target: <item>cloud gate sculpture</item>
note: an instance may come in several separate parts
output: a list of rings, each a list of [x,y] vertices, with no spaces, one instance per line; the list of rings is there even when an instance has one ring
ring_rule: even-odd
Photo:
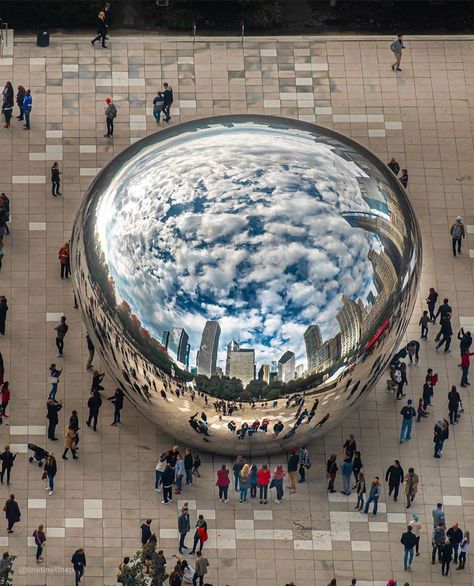
[[[177,442],[211,452],[226,454],[273,454],[306,443],[346,417],[379,380],[404,334],[413,308],[421,266],[421,240],[418,225],[404,190],[389,169],[365,148],[337,133],[315,125],[277,117],[241,115],[204,119],[165,129],[128,147],[98,174],[83,201],[73,229],[72,258],[76,295],[89,333],[115,381],[133,404]]]

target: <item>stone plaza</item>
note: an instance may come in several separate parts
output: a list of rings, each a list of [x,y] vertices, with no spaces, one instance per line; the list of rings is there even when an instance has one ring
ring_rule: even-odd
[[[6,296],[10,307],[5,338],[0,339],[0,346],[12,392],[8,423],[0,427],[0,441],[20,453],[13,468],[11,488],[2,485],[0,499],[13,492],[23,514],[13,534],[0,536],[0,548],[16,555],[14,585],[73,585],[70,557],[77,547],[84,546],[88,563],[83,582],[86,586],[114,585],[121,559],[139,550],[139,524],[149,517],[172,570],[178,543],[177,514],[185,500],[189,502],[192,527],[199,512],[209,523],[209,540],[203,549],[211,564],[206,580],[215,586],[282,586],[292,581],[298,586],[324,586],[334,577],[344,586],[354,578],[363,586],[384,586],[390,578],[420,586],[454,583],[470,584],[474,579],[469,560],[465,570],[442,578],[440,566],[431,564],[431,512],[438,502],[444,503],[448,525],[458,521],[462,529],[474,529],[474,479],[473,434],[469,390],[460,389],[465,411],[457,428],[453,426],[441,460],[433,459],[432,425],[447,414],[447,391],[461,380],[456,342],[450,355],[434,351],[434,326],[422,348],[419,365],[408,369],[409,395],[417,404],[428,366],[440,375],[430,416],[416,425],[412,442],[399,445],[400,403],[385,392],[385,375],[376,389],[345,422],[309,447],[313,463],[307,482],[280,504],[240,503],[233,493],[228,505],[218,502],[215,471],[227,460],[202,453],[201,477],[167,508],[154,490],[154,470],[159,454],[180,440],[169,437],[126,403],[120,427],[111,427],[113,407],[104,401],[97,434],[84,425],[92,375],[85,368],[88,353],[83,325],[73,299],[72,282],[60,280],[58,250],[70,237],[76,211],[93,178],[116,155],[136,140],[161,129],[152,117],[152,100],[165,80],[174,88],[171,125],[206,116],[247,113],[283,116],[320,124],[355,139],[386,162],[393,156],[409,171],[408,193],[423,234],[423,272],[418,298],[406,339],[419,339],[419,321],[430,286],[449,299],[454,309],[454,327],[474,327],[473,270],[474,247],[474,39],[469,37],[407,37],[400,73],[392,72],[388,37],[293,37],[232,39],[218,38],[172,38],[152,36],[111,36],[108,50],[91,46],[89,37],[53,36],[49,48],[38,48],[33,37],[14,35],[0,61],[1,78],[30,89],[34,100],[29,133],[14,118],[12,128],[0,130],[0,187],[11,199],[11,235],[5,238],[5,254],[0,279],[0,294]],[[397,504],[390,499],[385,482],[377,517],[354,512],[356,496],[344,497],[338,477],[335,494],[327,494],[325,461],[332,452],[339,454],[348,432],[356,436],[368,482],[377,474],[382,480],[393,459],[399,458],[405,470],[412,465],[420,476],[420,490],[409,513],[402,497]],[[57,447],[46,439],[46,405],[49,365],[56,360],[64,368],[58,396],[63,401]],[[40,467],[27,461],[29,442],[54,450],[59,461],[55,495],[46,496]],[[412,573],[404,573],[400,537],[414,511],[423,523],[420,557],[415,558]],[[61,461],[63,430],[72,409],[77,409],[82,430],[78,461]],[[449,226],[461,214],[468,230],[461,257],[452,258]],[[54,328],[63,314],[71,327],[66,339],[64,359],[55,359]],[[47,544],[43,565],[36,564],[32,531],[42,522],[45,526]],[[104,105],[110,95],[118,109],[113,140],[105,138]],[[51,196],[50,167],[57,160],[62,172],[61,197]],[[113,382],[107,377],[105,396],[113,395]],[[269,462],[286,464],[286,453]],[[95,367],[105,370],[96,354]]]

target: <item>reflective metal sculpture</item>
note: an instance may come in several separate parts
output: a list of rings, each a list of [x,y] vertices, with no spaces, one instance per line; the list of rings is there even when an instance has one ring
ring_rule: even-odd
[[[74,225],[72,258],[76,292],[88,331],[118,385],[142,412],[182,445],[192,445],[216,453],[271,453],[301,445],[342,420],[381,377],[407,326],[413,306],[421,265],[421,241],[418,225],[403,188],[391,171],[366,149],[339,134],[308,123],[267,116],[228,116],[195,121],[167,129],[131,145],[98,174],[84,200]]]

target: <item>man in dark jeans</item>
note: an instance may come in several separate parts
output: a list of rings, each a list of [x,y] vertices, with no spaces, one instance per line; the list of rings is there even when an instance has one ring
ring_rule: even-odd
[[[63,355],[64,343],[64,339],[66,334],[68,330],[68,326],[66,323],[66,317],[62,316],[60,320],[60,324],[55,327],[56,333],[56,344],[58,352],[57,353],[57,357],[62,357]]]
[[[71,562],[73,565],[75,576],[75,586],[79,586],[81,579],[84,573],[84,570],[86,566],[86,559],[85,554],[83,548],[78,548],[74,553],[71,559]]]
[[[441,319],[440,324],[441,328],[440,329],[441,339],[436,346],[436,352],[444,343],[445,345],[444,352],[450,352],[450,346],[453,333],[451,322],[451,315],[449,312],[446,316]]]
[[[163,107],[164,119],[167,123],[171,119],[170,112],[170,108],[173,102],[173,90],[166,81],[163,84],[164,91],[163,92]]]
[[[398,497],[400,485],[403,483],[404,473],[403,469],[400,464],[400,460],[394,460],[394,464],[388,467],[385,477],[385,481],[389,483],[389,497],[393,491],[394,493],[394,501],[396,502]]]
[[[463,539],[463,531],[459,527],[457,521],[446,533],[446,534],[450,541],[452,548],[454,558],[453,560],[456,564],[458,560],[458,554],[459,546]]]
[[[94,391],[92,396],[89,399],[87,404],[89,408],[89,416],[86,422],[87,426],[90,427],[93,421],[93,430],[96,431],[98,417],[100,408],[102,404],[102,401],[100,396],[99,391]]]

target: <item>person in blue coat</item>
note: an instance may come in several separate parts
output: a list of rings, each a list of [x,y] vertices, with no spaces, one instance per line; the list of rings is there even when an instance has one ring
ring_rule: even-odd
[[[23,102],[22,107],[22,111],[25,119],[24,130],[30,130],[30,114],[32,110],[32,98],[30,89],[27,89]]]

